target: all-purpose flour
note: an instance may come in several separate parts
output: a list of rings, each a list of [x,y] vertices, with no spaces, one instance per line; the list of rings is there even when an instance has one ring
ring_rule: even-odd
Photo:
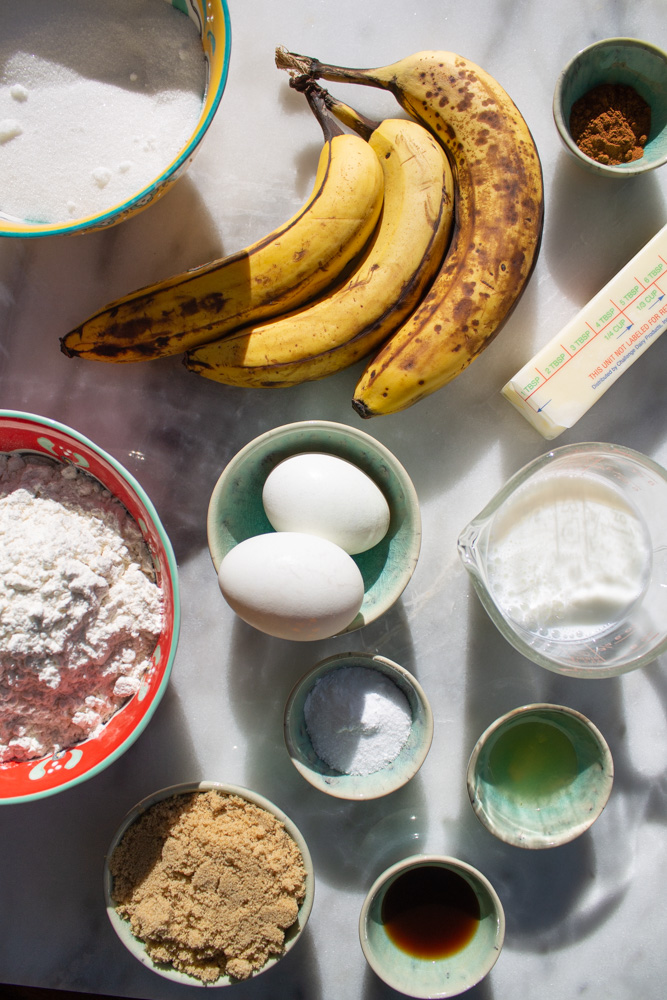
[[[202,109],[206,72],[201,40],[195,22],[163,0],[25,0],[0,3],[0,212],[14,219],[58,223],[101,212],[128,199],[155,179],[179,153],[194,131]]]
[[[95,735],[106,720],[137,690],[159,636],[162,620],[162,595],[155,580],[150,554],[135,522],[124,507],[95,480],[79,469],[43,458],[0,454],[0,761],[31,759]]]

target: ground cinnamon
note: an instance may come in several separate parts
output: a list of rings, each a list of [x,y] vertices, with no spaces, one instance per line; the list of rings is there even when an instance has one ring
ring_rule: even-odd
[[[650,130],[651,110],[649,105],[632,86],[621,84],[601,84],[591,89],[573,104],[570,119],[570,130],[573,140],[584,154],[603,164],[618,165],[642,158]]]

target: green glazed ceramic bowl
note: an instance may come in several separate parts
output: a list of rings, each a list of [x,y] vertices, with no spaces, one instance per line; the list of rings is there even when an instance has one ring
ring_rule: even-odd
[[[468,794],[475,813],[491,833],[508,844],[531,849],[554,847],[571,841],[588,829],[599,816],[607,803],[613,783],[613,762],[609,748],[603,736],[590,720],[575,710],[559,705],[537,703],[512,710],[495,721],[479,738],[470,757],[467,772]]]
[[[131,809],[118,828],[105,856],[103,876],[107,915],[116,934],[131,954],[145,966],[165,979],[182,985],[204,987],[222,987],[236,984],[240,981],[225,974],[213,983],[206,983],[168,965],[155,963],[146,951],[145,944],[131,933],[130,922],[117,913],[113,897],[113,877],[109,869],[108,861],[128,829],[143,813],[157,802],[180,795],[201,791],[216,790],[224,794],[238,796],[274,815],[282,824],[299,849],[306,873],[306,894],[300,905],[295,923],[286,931],[283,952],[270,958],[251,978],[258,976],[277,964],[286,953],[293,948],[305,927],[312,909],[314,894],[314,874],[311,856],[305,840],[294,822],[277,806],[260,794],[239,786],[208,781],[201,781],[174,785],[164,788],[146,797]]]
[[[601,40],[579,51],[566,66],[557,80],[553,101],[553,117],[561,139],[567,151],[586,169],[601,175],[624,179],[656,168],[667,162],[667,53],[650,43],[634,38],[617,37]],[[603,83],[631,85],[651,107],[651,128],[643,156],[635,161],[618,165],[603,164],[584,154],[577,146],[570,133],[569,124],[572,105],[592,88]]]
[[[212,492],[207,515],[207,530],[210,553],[217,573],[224,556],[238,543],[249,537],[273,531],[264,511],[262,500],[262,489],[269,472],[285,458],[301,452],[324,452],[338,456],[356,465],[372,479],[384,494],[389,505],[391,517],[387,534],[375,547],[353,557],[361,572],[364,583],[364,596],[360,611],[343,633],[355,630],[377,619],[396,602],[409,582],[417,562],[421,541],[421,518],[416,491],[406,471],[389,450],[365,432],[343,424],[319,420],[307,420],[281,426],[266,432],[248,443],[225,467]]]
[[[288,697],[284,717],[284,737],[292,763],[310,784],[329,795],[347,800],[369,800],[387,795],[406,784],[417,772],[426,758],[431,745],[433,733],[433,715],[425,693],[413,675],[399,665],[384,657],[367,653],[341,653],[322,660],[299,680]],[[406,742],[395,759],[382,769],[366,775],[343,774],[333,769],[319,758],[313,747],[304,716],[304,705],[309,694],[317,682],[331,672],[344,667],[362,667],[375,670],[395,683],[407,698],[412,714],[412,726]]]
[[[361,947],[369,965],[386,984],[408,996],[418,998],[445,998],[459,995],[481,981],[491,970],[498,958],[504,941],[505,919],[502,905],[492,885],[482,873],[467,863],[450,857],[421,855],[407,858],[387,869],[373,884],[362,906],[359,925]],[[426,925],[423,943],[429,940],[435,924],[437,933],[438,904],[443,905],[442,917],[444,925],[449,917],[454,916],[456,927],[460,916],[474,908],[474,919],[469,922],[468,932],[457,949],[442,957],[419,957],[395,943],[387,928],[385,907],[387,894],[401,877],[411,877],[421,875],[436,888],[434,900],[421,911],[418,905],[410,913],[410,900],[404,912],[412,930]]]
[[[188,168],[217,110],[227,82],[231,47],[231,28],[227,0],[169,0],[172,5],[194,21],[200,33],[206,66],[206,88],[200,116],[192,135],[178,154],[151,183],[136,192],[128,199],[98,214],[78,218],[54,224],[15,219],[0,212],[0,237],[15,237],[24,238],[81,233],[114,225],[136,214],[163,195]]]

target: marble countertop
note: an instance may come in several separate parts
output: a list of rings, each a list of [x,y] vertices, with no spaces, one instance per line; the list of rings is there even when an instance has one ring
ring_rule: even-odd
[[[561,149],[551,114],[552,90],[561,67],[585,44],[612,35],[636,36],[667,47],[663,0],[562,0],[476,0],[450,5],[431,0],[252,3],[230,0],[233,38],[230,76],[220,109],[190,170],[162,200],[112,230],[63,238],[0,240],[0,402],[5,407],[36,412],[71,425],[111,453],[137,477],[154,502],[174,545],[179,567],[184,621],[169,689],[147,729],[125,755],[95,778],[61,795],[0,810],[0,982],[156,1000],[201,996],[201,991],[168,983],[128,955],[109,925],[103,905],[101,862],[116,827],[129,808],[148,793],[171,783],[205,778],[243,785],[271,798],[297,822],[310,847],[317,877],[314,908],[304,937],[275,969],[233,989],[239,1000],[279,997],[337,1000],[342,996],[377,1000],[397,996],[366,967],[356,926],[364,894],[384,866],[411,853],[450,853],[472,863],[490,877],[504,904],[507,921],[506,945],[490,976],[468,994],[473,1000],[511,1000],[519,987],[523,999],[662,1000],[667,976],[667,913],[660,894],[667,886],[667,680],[665,659],[620,678],[594,681],[565,679],[525,660],[505,642],[482,610],[456,552],[458,533],[514,471],[550,447],[500,395],[500,388],[667,220],[667,168],[619,183],[584,172]],[[310,191],[320,145],[319,130],[301,96],[292,92],[272,61],[276,44],[349,66],[383,65],[423,48],[453,49],[480,64],[502,83],[524,114],[541,153],[546,189],[546,217],[542,250],[529,287],[500,337],[458,380],[404,413],[361,423],[349,405],[358,370],[288,390],[236,390],[195,378],[174,358],[144,365],[116,366],[66,359],[58,338],[102,304],[134,288],[243,247],[291,215]],[[383,618],[352,635],[306,645],[271,639],[237,621],[220,596],[207,547],[204,521],[211,490],[224,464],[247,442],[270,427],[309,417],[360,425],[398,456],[415,483],[423,512],[423,548],[416,571],[401,600]],[[290,687],[314,662],[331,653],[359,648],[388,656],[414,672],[431,700],[435,721],[433,746],[419,774],[400,792],[366,804],[333,800],[307,785],[291,764],[282,741],[282,712]],[[464,780],[466,760],[478,736],[496,716],[532,700],[566,704],[587,714],[606,736],[615,760],[615,785],[607,808],[589,832],[565,847],[531,852],[502,845],[481,826],[468,804]],[[558,444],[590,440],[626,444],[667,465],[666,344],[659,340]],[[372,117],[398,113],[390,94],[341,86],[336,93]]]

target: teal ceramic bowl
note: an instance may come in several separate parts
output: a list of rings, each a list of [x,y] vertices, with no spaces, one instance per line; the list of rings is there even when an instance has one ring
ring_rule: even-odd
[[[367,653],[341,653],[322,660],[304,675],[293,688],[287,700],[284,716],[284,739],[292,762],[301,775],[314,787],[331,796],[351,800],[369,800],[387,795],[406,784],[419,770],[430,749],[433,733],[433,714],[425,693],[413,675],[399,665],[384,657]],[[350,774],[337,771],[320,759],[313,747],[304,712],[306,700],[317,683],[333,671],[349,667],[361,667],[374,670],[396,684],[407,700],[412,714],[412,722],[407,740],[395,758],[379,770],[366,774]]]
[[[601,814],[609,798],[613,782],[613,762],[609,748],[603,736],[590,720],[575,710],[560,705],[532,704],[512,710],[495,721],[478,740],[470,757],[467,772],[468,794],[475,813],[488,830],[501,840],[514,846],[532,849],[548,848],[568,843],[586,831]]]
[[[0,212],[0,237],[30,238],[44,236],[75,234],[112,226],[138,213],[162,196],[188,168],[208,129],[219,105],[227,82],[231,47],[231,28],[227,0],[170,0],[172,6],[191,18],[199,29],[206,65],[206,87],[200,116],[192,135],[174,159],[149,184],[137,191],[128,199],[98,214],[85,216],[55,224],[16,219]]]
[[[301,452],[325,452],[342,458],[356,465],[372,479],[384,494],[390,509],[390,524],[386,535],[375,547],[353,557],[361,572],[364,583],[364,598],[358,614],[341,634],[355,630],[377,619],[396,602],[409,582],[417,562],[421,541],[421,518],[416,491],[406,471],[392,453],[367,433],[343,424],[319,420],[307,420],[281,426],[264,433],[247,444],[226,466],[213,489],[208,508],[207,531],[210,554],[217,573],[224,556],[238,543],[249,537],[273,531],[263,508],[262,489],[268,474],[284,459]]]
[[[579,51],[564,68],[556,83],[553,101],[553,117],[561,139],[567,151],[585,168],[600,175],[624,179],[659,167],[667,161],[667,53],[651,43],[634,38],[617,37],[601,40]],[[588,156],[579,149],[570,132],[569,122],[573,103],[594,87],[604,83],[630,85],[651,107],[651,128],[642,158],[619,165],[603,164]]]
[[[131,809],[119,826],[105,856],[103,876],[107,915],[116,934],[131,954],[145,966],[163,978],[182,985],[205,987],[222,987],[237,984],[239,980],[224,974],[213,983],[206,983],[169,965],[156,963],[147,953],[144,942],[133,935],[129,921],[118,914],[113,896],[113,876],[109,868],[109,859],[129,828],[145,811],[158,802],[180,795],[201,791],[217,790],[223,794],[237,796],[270,813],[282,823],[287,833],[296,844],[301,854],[306,875],[306,894],[300,905],[296,921],[285,933],[284,947],[282,953],[271,956],[267,961],[251,978],[255,978],[277,964],[286,953],[292,949],[302,934],[311,913],[314,895],[314,876],[312,860],[307,844],[297,826],[280,808],[260,794],[239,786],[208,781],[200,781],[169,786],[149,795]]]
[[[445,998],[459,995],[481,981],[490,971],[499,957],[505,934],[505,918],[501,901],[488,879],[471,865],[451,857],[421,855],[408,858],[388,868],[373,884],[362,906],[359,924],[361,948],[370,967],[390,987],[408,996],[418,998]]]

